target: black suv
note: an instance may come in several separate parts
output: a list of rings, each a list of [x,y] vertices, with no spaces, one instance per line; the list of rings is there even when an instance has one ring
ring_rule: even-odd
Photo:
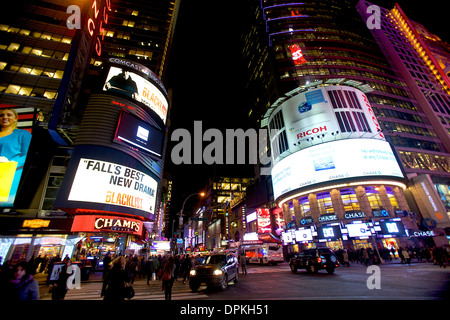
[[[330,274],[334,273],[335,268],[339,266],[339,262],[335,253],[331,250],[327,248],[316,248],[312,249],[306,249],[302,251],[292,258],[289,263],[291,271],[296,274],[297,269],[306,269],[308,273],[313,273],[317,272],[322,269],[324,269]]]
[[[228,282],[234,280],[235,284],[238,280],[238,273],[239,269],[238,265],[238,261],[235,255],[230,253],[219,253],[217,254],[213,254],[207,255],[203,258],[202,262],[191,269],[190,274],[189,286],[193,292],[196,292],[200,286],[218,286],[224,291],[228,286]]]

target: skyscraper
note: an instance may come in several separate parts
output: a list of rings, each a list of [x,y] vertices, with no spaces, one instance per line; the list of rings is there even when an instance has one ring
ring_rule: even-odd
[[[53,0],[36,2],[25,0],[14,2],[16,15],[2,14],[0,73],[0,103],[3,108],[10,107],[19,111],[19,127],[32,131],[30,150],[15,201],[4,205],[1,219],[5,221],[1,233],[11,235],[9,255],[20,249],[14,245],[14,236],[36,225],[40,228],[35,237],[47,234],[61,239],[53,250],[62,256],[66,241],[68,251],[70,239],[66,236],[72,229],[76,239],[77,231],[88,231],[87,223],[98,213],[108,215],[96,217],[104,232],[113,230],[141,237],[153,227],[149,223],[157,212],[159,185],[163,175],[164,141],[169,103],[169,95],[165,87],[167,64],[180,1],[113,1],[107,0],[75,1]],[[101,161],[116,162],[116,174],[129,174],[135,189],[143,194],[142,198],[131,195],[112,198],[108,205],[104,206],[80,199],[85,205],[67,207],[55,205],[56,198],[65,205],[73,199],[73,194],[68,197],[66,187],[80,178],[68,166],[74,156],[84,156],[89,148],[96,150],[92,156],[103,152]],[[112,81],[113,73],[120,69],[136,81],[141,92],[130,100],[125,93],[115,94],[105,87],[106,80]],[[139,142],[127,140],[125,126],[139,125]],[[75,227],[71,229],[72,220],[66,213],[78,211],[91,216],[78,218]],[[23,224],[30,220],[43,219],[45,224]],[[30,245],[29,255],[39,248],[32,248],[34,239],[28,238]],[[121,179],[112,183],[117,186],[123,185]],[[112,217],[116,225],[111,230]],[[128,168],[120,171],[119,164]],[[151,201],[145,204],[145,196]],[[88,123],[94,119],[94,126]]]
[[[309,103],[330,102],[334,108],[352,108],[352,104],[357,101],[351,98],[345,87],[352,87],[362,94],[379,127],[358,137],[368,139],[381,136],[389,142],[398,158],[405,176],[404,187],[398,189],[386,182],[369,182],[369,177],[349,181],[344,175],[340,181],[330,176],[329,181],[311,182],[299,187],[293,184],[284,185],[283,195],[275,194],[274,201],[284,206],[286,222],[299,225],[299,221],[324,222],[318,218],[328,212],[337,213],[337,218],[344,223],[351,221],[344,217],[351,211],[363,212],[369,218],[379,216],[386,209],[390,218],[402,216],[404,221],[414,221],[408,228],[418,228],[417,222],[438,223],[442,230],[449,226],[447,212],[433,184],[444,184],[440,188],[446,193],[448,189],[449,137],[445,118],[448,114],[448,86],[445,74],[439,70],[431,55],[427,53],[429,65],[435,65],[434,72],[429,66],[422,72],[411,74],[402,61],[423,69],[427,63],[410,43],[415,41],[409,33],[418,34],[411,29],[403,33],[395,28],[409,23],[399,8],[389,11],[385,9],[381,10],[381,27],[370,30],[368,19],[374,14],[366,11],[370,4],[354,1],[296,1],[248,1],[252,20],[243,36],[243,55],[248,65],[247,88],[254,88],[249,103],[249,113],[256,127],[274,129],[277,133],[271,136],[272,165],[303,151],[308,143],[312,146],[326,141],[349,140],[359,131],[365,130],[361,118],[355,118],[355,112],[335,112],[338,130],[332,132],[317,118],[301,131],[286,123],[286,111],[283,119],[276,116],[294,97],[304,95]],[[423,182],[432,197],[428,202],[419,200],[418,187]],[[320,100],[312,95],[319,87],[327,91]],[[298,142],[290,145],[289,136],[292,132],[297,133]],[[429,203],[436,205],[436,211],[428,211]],[[341,87],[334,97],[333,86]],[[298,107],[300,114],[311,109]],[[355,183],[356,187],[350,187],[345,183]],[[421,219],[415,219],[416,215],[422,214]],[[445,50],[439,52],[445,57]],[[272,181],[275,188],[278,181]],[[343,186],[336,187],[339,181]]]

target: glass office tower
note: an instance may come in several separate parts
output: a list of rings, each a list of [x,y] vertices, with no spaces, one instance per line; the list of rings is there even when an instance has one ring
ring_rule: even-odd
[[[372,138],[381,133],[394,149],[406,178],[415,179],[406,181],[407,188],[394,190],[393,186],[381,184],[352,188],[334,188],[323,186],[317,190],[299,189],[305,194],[292,198],[272,199],[284,206],[285,216],[289,224],[291,219],[298,224],[299,217],[309,217],[307,212],[316,210],[318,214],[323,212],[321,203],[322,193],[328,193],[328,208],[333,211],[342,206],[335,203],[339,197],[344,205],[349,201],[357,206],[355,210],[375,212],[389,207],[388,198],[391,203],[389,214],[392,218],[401,216],[404,221],[413,221],[409,228],[421,227],[421,221],[415,220],[415,215],[423,214],[422,218],[431,223],[442,222],[440,226],[445,230],[448,222],[447,209],[440,199],[441,195],[433,185],[442,184],[442,193],[448,194],[449,176],[448,134],[445,122],[448,114],[448,95],[443,74],[438,80],[433,72],[419,72],[423,86],[434,86],[432,90],[421,91],[410,85],[418,80],[401,71],[394,54],[403,45],[403,57],[418,59],[419,53],[409,45],[410,41],[397,32],[396,38],[388,34],[392,49],[389,53],[379,38],[386,30],[386,23],[390,24],[389,30],[396,28],[397,13],[382,9],[382,30],[370,30],[366,21],[371,14],[364,13],[369,4],[364,7],[357,1],[260,1],[248,1],[248,14],[253,18],[242,38],[243,56],[248,67],[247,84],[249,91],[249,116],[255,127],[272,129],[270,122],[283,102],[296,95],[316,88],[332,86],[349,86],[359,90],[366,96],[380,127],[379,131],[364,137]],[[416,188],[424,182],[437,211],[429,210],[425,201],[420,200]],[[271,150],[273,158],[285,151],[286,142],[277,144],[278,150]],[[276,130],[285,124],[274,122]],[[433,97],[433,107],[426,97]],[[423,59],[413,66],[422,65]],[[421,180],[415,176],[427,177]],[[428,111],[434,109],[433,115]],[[373,200],[377,197],[384,200]]]

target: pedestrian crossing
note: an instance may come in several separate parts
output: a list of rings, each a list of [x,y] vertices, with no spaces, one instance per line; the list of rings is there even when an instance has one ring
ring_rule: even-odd
[[[273,265],[261,265],[263,266],[257,265],[253,265],[251,264],[247,265],[247,274],[263,274],[268,273],[279,272],[290,271],[289,265],[286,263],[281,263],[283,264]],[[242,275],[242,271],[240,268],[240,276]]]
[[[165,297],[161,281],[150,281],[148,286],[146,280],[141,279],[135,281],[133,285],[135,296],[130,300],[165,300]],[[87,282],[81,284],[81,289],[72,289],[67,292],[64,300],[103,300],[101,294],[102,282],[98,281],[99,282]],[[172,300],[191,300],[208,299],[209,297],[205,291],[192,292],[187,283],[184,285],[182,280],[175,281],[172,290]],[[51,294],[41,297],[41,300],[51,300]]]

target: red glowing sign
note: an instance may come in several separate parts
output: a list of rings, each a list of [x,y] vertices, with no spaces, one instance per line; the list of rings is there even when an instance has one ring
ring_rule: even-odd
[[[142,235],[143,226],[143,222],[139,220],[126,217],[116,216],[90,215],[78,215],[74,217],[72,225],[71,232],[110,232],[125,233],[137,235]]]
[[[257,209],[258,232],[259,233],[270,233],[271,231],[271,226],[270,211],[267,207],[262,209]]]
[[[93,36],[97,23],[99,26],[99,31],[96,38],[95,43],[95,51],[99,57],[101,54],[101,40],[104,40],[105,33],[104,25],[108,25],[108,11],[111,11],[111,0],[105,0],[102,10],[102,19],[99,18],[100,13],[100,9],[97,5],[97,0],[93,0],[91,7],[93,11],[93,17],[89,17],[87,21],[87,29],[90,36]]]
[[[307,63],[302,53],[302,51],[300,47],[296,44],[289,46],[290,52],[291,50],[291,55],[295,65],[300,65],[306,63]]]

